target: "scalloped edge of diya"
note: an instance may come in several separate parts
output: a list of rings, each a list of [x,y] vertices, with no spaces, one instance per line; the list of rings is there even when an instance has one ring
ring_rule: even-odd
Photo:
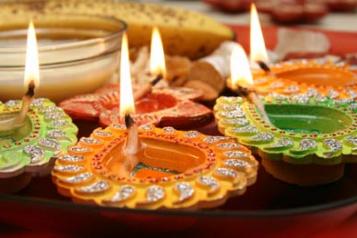
[[[357,98],[357,76],[356,71],[352,70],[349,65],[342,62],[337,64],[330,61],[328,59],[322,58],[323,59],[307,60],[292,60],[272,65],[271,70],[272,74],[266,73],[264,71],[258,70],[254,72],[254,89],[258,94],[265,95],[275,94],[286,95],[293,95],[298,94],[310,96],[314,96],[324,98],[331,98],[337,100],[348,100],[352,101]],[[292,79],[284,78],[284,75],[291,74],[302,74],[305,72],[306,74],[317,73],[330,74],[330,80],[326,79],[326,84],[322,84],[314,82],[304,81],[298,82]]]
[[[53,181],[57,186],[59,193],[67,197],[71,197],[73,201],[83,203],[90,203],[102,206],[154,209],[192,209],[217,206],[223,203],[231,196],[243,194],[247,187],[255,182],[258,168],[258,163],[247,148],[236,143],[233,139],[222,136],[206,136],[196,131],[177,131],[172,127],[156,128],[151,125],[144,125],[139,127],[139,137],[144,138],[152,138],[174,143],[178,143],[192,147],[204,153],[205,161],[201,164],[179,174],[157,178],[143,177],[145,178],[114,176],[106,170],[102,160],[110,151],[125,140],[128,131],[120,124],[114,124],[104,129],[96,129],[89,138],[82,138],[76,146],[69,149],[68,154],[61,156],[56,162],[52,175]]]
[[[228,136],[235,138],[241,143],[253,149],[259,154],[262,159],[262,165],[270,174],[279,179],[289,183],[305,186],[310,186],[329,183],[337,180],[343,176],[344,172],[344,164],[357,162],[357,103],[343,103],[329,99],[322,99],[317,97],[311,96],[310,97],[297,95],[292,97],[278,95],[276,96],[269,96],[264,99],[264,103],[280,105],[311,105],[339,111],[348,117],[351,121],[350,125],[345,128],[329,133],[319,133],[295,132],[283,130],[271,125],[264,121],[257,111],[254,105],[246,100],[239,97],[222,97],[218,99],[214,109],[219,131]]]
[[[209,123],[213,117],[212,111],[205,106],[193,101],[200,98],[202,95],[202,91],[185,88],[154,88],[152,94],[159,95],[168,95],[176,101],[174,106],[152,112],[132,115],[137,124],[154,124],[162,126],[173,126],[177,128],[192,128],[200,125]],[[80,120],[95,121],[99,120],[100,125],[107,126],[113,123],[118,123],[119,119],[118,114],[119,116],[119,84],[111,84],[103,87],[92,94],[78,96],[61,102],[60,105],[72,118]],[[142,99],[136,102],[140,103]]]
[[[32,176],[41,176],[49,174],[56,158],[60,153],[66,151],[68,146],[74,145],[77,141],[77,137],[78,129],[72,122],[71,118],[60,108],[55,105],[52,101],[42,98],[38,98],[33,101],[27,116],[30,121],[33,130],[25,137],[15,143],[11,141],[7,142],[2,139],[0,157],[3,162],[0,168],[0,192],[11,193],[18,191],[25,187],[31,180]],[[4,112],[16,112],[20,110],[21,106],[21,100],[11,100],[0,104],[0,110]]]

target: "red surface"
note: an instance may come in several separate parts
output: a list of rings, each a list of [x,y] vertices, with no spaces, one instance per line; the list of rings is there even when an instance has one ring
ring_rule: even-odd
[[[251,2],[255,3],[259,12],[263,12],[271,15],[271,17],[274,21],[285,24],[300,23],[310,23],[318,21],[331,11],[353,12],[357,6],[357,0],[253,0],[202,0],[206,3],[219,10],[230,13],[249,11]]]
[[[357,52],[357,32],[342,32],[312,29],[304,29],[306,30],[322,32],[327,36],[330,42],[331,46],[329,53],[331,54],[342,55],[350,53]],[[243,45],[244,48],[249,52],[249,27],[245,25],[234,25],[236,26],[231,26],[236,34],[238,42]],[[277,33],[278,27],[274,26],[263,27],[263,33],[265,40],[267,48],[274,49],[277,42]],[[293,28],[298,30],[304,28],[298,28]]]
[[[117,237],[125,237],[129,234],[128,230],[139,231],[144,227],[154,229],[158,226],[164,227],[168,224],[179,226],[183,224],[187,226],[180,231],[173,231],[166,233],[153,234],[146,232],[140,235],[144,237],[152,236],[179,237],[187,236],[192,237],[213,237],[219,235],[216,228],[221,227],[224,235],[245,237],[248,233],[251,238],[259,237],[294,238],[353,238],[357,237],[357,204],[331,211],[320,212],[311,215],[307,214],[257,219],[222,217],[215,219],[209,216],[205,217],[189,217],[137,215],[126,212],[120,213],[100,212],[83,212],[79,214],[66,206],[59,212],[57,208],[51,206],[38,208],[30,204],[25,203],[20,205],[2,203],[0,207],[0,237],[34,237],[38,238],[45,237],[79,237],[74,233],[64,233],[67,229],[71,230],[79,220],[82,227],[94,228],[98,226],[115,228],[111,234],[116,234]],[[266,205],[269,200],[263,200],[256,194],[257,190],[270,194],[267,198],[273,201],[278,198],[273,196],[278,190],[282,190],[285,196],[279,198],[275,203],[297,198],[298,202],[309,197],[293,189],[286,191],[284,185],[261,172],[259,176],[265,176],[258,183],[248,190],[246,195],[240,198],[242,203],[236,203],[232,199],[221,209],[250,209],[248,205],[242,208],[239,204],[249,204],[255,208]],[[324,31],[329,38],[332,46],[330,53],[337,54],[343,54],[357,52],[357,34],[351,33]],[[32,188],[31,196],[42,194],[45,186],[45,197],[60,200],[65,199],[58,196],[53,188],[46,179],[47,187],[40,183]],[[247,50],[249,47],[249,30],[247,26],[234,26],[239,41]],[[274,48],[276,41],[276,27],[268,27],[263,29],[268,48]],[[66,219],[67,223],[63,230],[54,225],[61,219]],[[328,194],[333,195],[339,195],[338,191],[331,190]],[[43,232],[38,231],[40,223],[43,223]],[[20,228],[14,224],[22,225],[27,224],[26,228]],[[193,229],[189,226],[193,224],[199,229]],[[350,189],[343,188],[346,193]],[[136,224],[128,224],[135,220]],[[274,187],[268,184],[275,183]],[[199,231],[206,230],[204,234]]]
[[[101,209],[97,207],[87,207],[73,204],[66,198],[59,196],[48,178],[39,178],[32,182],[30,186],[23,191],[19,195],[53,200],[61,204],[49,204],[45,201],[41,204],[29,202],[4,201],[0,202],[0,224],[12,224],[12,226],[0,226],[0,237],[40,237],[88,237],[88,235],[97,235],[105,232],[104,238],[120,233],[122,235],[132,233],[146,237],[166,236],[175,237],[195,237],[199,235],[203,237],[213,237],[219,233],[225,236],[231,236],[239,233],[240,237],[288,238],[335,238],[339,237],[348,238],[354,238],[357,233],[356,227],[357,219],[357,204],[352,204],[348,206],[326,209],[322,209],[318,212],[297,213],[288,215],[252,216],[243,215],[231,216],[228,211],[258,211],[267,207],[273,212],[273,208],[296,207],[301,207],[302,203],[319,204],[327,199],[339,200],[351,193],[355,194],[357,188],[355,183],[357,174],[350,168],[348,174],[342,180],[335,184],[320,188],[309,189],[294,187],[278,181],[261,169],[256,184],[250,188],[244,196],[229,199],[226,204],[218,209],[212,209],[209,213],[227,211],[228,216],[219,215],[203,216],[196,215],[186,216],[179,213],[147,213],[122,210]],[[32,229],[31,233],[25,232]]]

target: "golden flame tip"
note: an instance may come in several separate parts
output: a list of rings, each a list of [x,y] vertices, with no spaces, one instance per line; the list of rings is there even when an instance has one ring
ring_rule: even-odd
[[[32,20],[30,20],[28,27],[27,35],[26,50],[25,68],[24,79],[24,84],[26,88],[30,82],[34,81],[36,87],[38,87],[40,82],[39,64],[38,47],[36,33],[34,24]]]
[[[232,51],[230,63],[231,75],[231,84],[234,90],[235,89],[239,87],[238,86],[250,88],[253,84],[253,79],[252,74],[250,68],[250,64],[247,56],[242,46],[238,45],[236,45],[233,49]]]
[[[126,33],[124,33],[122,37],[121,53],[120,58],[120,117],[125,118],[123,117],[127,114],[134,113],[135,111],[135,107],[131,80],[130,67],[129,52],[128,39]]]
[[[268,64],[269,60],[262,31],[257,10],[254,3],[253,2],[251,6],[250,21],[250,58],[251,62],[263,61],[264,62]]]
[[[160,75],[164,77],[166,76],[166,67],[164,49],[159,29],[156,27],[154,27],[152,33],[151,43],[150,52],[150,73],[155,76]]]

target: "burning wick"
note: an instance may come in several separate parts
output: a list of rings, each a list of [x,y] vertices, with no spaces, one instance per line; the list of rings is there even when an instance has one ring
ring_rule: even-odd
[[[265,107],[262,101],[256,93],[256,92],[251,89],[246,88],[242,87],[238,87],[235,91],[238,95],[246,98],[252,103],[254,104],[263,118],[265,122],[266,122],[270,125],[272,125],[268,116],[266,112]]]
[[[134,96],[136,100],[141,98],[150,93],[151,93],[153,87],[163,79],[165,78],[166,72],[166,66],[164,50],[160,33],[157,27],[155,27],[152,32],[151,44],[150,51],[150,74],[154,76],[154,78],[151,82],[144,85],[139,91],[135,93],[135,96]]]
[[[26,94],[22,97],[22,105],[21,110],[17,113],[12,113],[4,114],[0,115],[2,117],[0,120],[0,132],[8,131],[12,131],[23,126],[25,121],[26,115],[28,112],[33,99],[35,94],[35,82],[31,81],[29,84]]]
[[[137,154],[141,146],[138,135],[138,128],[134,120],[130,115],[131,114],[126,114],[125,117],[125,124],[127,128],[128,132],[128,136],[124,149],[124,154],[127,155],[133,155]]]
[[[28,90],[22,99],[22,107],[20,111],[15,113],[9,113],[1,114],[0,117],[0,132],[11,131],[12,131],[23,126],[27,114],[29,110],[29,108],[32,102],[34,97],[34,93],[35,85],[34,81],[31,81],[28,86]]]
[[[124,145],[123,150],[124,159],[119,172],[122,176],[129,176],[130,174],[138,163],[137,153],[138,155],[138,153],[142,148],[138,135],[138,128],[135,122],[131,116],[129,115],[131,114],[126,114],[124,120],[125,118],[125,124],[127,128],[128,132],[128,134],[126,142]]]
[[[260,68],[261,69],[267,73],[272,73],[270,67],[269,68],[268,64],[263,61],[259,60],[256,61],[256,62]]]
[[[21,110],[18,115],[16,119],[16,124],[23,124],[24,121],[27,113],[32,102],[34,97],[35,83],[32,79],[28,85],[28,89],[25,95],[23,96],[22,101],[22,106]]]
[[[7,113],[0,115],[1,119],[0,120],[0,132],[8,131],[12,131],[23,126],[26,116],[27,113],[34,97],[34,93],[35,85],[34,80],[29,83],[28,89],[25,95],[23,96],[22,101],[22,107],[20,111],[16,113]]]
[[[137,154],[143,147],[139,139],[138,131],[138,127],[130,114],[135,113],[135,106],[132,87],[130,69],[129,53],[128,46],[128,42],[127,35],[124,33],[122,41],[121,53],[120,78],[120,117],[124,119],[128,134],[126,141],[122,149],[122,154],[124,158],[118,173],[123,176],[129,176],[132,170],[134,169],[138,162]]]
[[[163,79],[163,76],[160,74],[154,78],[150,83],[146,83],[142,88],[135,92],[134,96],[135,100],[138,100],[142,98],[148,94],[152,92],[152,88],[157,84]]]
[[[254,90],[254,86],[253,77],[250,68],[249,62],[246,54],[243,48],[239,44],[233,48],[231,58],[230,64],[231,70],[231,81],[232,89],[239,95],[246,98],[255,105],[258,110],[263,118],[267,123],[271,125],[270,120],[266,112],[264,104]]]

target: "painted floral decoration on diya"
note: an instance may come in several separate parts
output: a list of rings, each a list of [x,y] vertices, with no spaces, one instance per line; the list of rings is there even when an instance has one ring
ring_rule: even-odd
[[[257,162],[247,148],[234,142],[231,138],[220,136],[206,136],[196,131],[176,131],[173,127],[156,128],[151,125],[142,125],[139,129],[139,137],[146,147],[138,153],[136,166],[125,175],[121,174],[124,165],[125,157],[121,151],[127,137],[127,129],[123,126],[116,123],[104,129],[96,129],[89,138],[82,138],[76,146],[70,148],[68,153],[58,159],[52,173],[54,183],[58,186],[58,190],[61,194],[71,197],[75,201],[87,203],[93,203],[103,206],[156,209],[163,208],[189,208],[212,207],[223,203],[229,196],[243,193],[247,186],[255,182],[257,171]]]
[[[62,109],[57,107],[54,103],[47,99],[40,98],[33,101],[22,126],[10,131],[1,131],[0,136],[0,191],[5,192],[14,192],[27,185],[33,175],[42,175],[50,171],[53,161],[60,152],[66,151],[68,146],[76,143],[77,139],[77,128],[71,121],[70,117],[64,113]],[[21,100],[11,100],[5,103],[0,103],[0,117],[2,118],[19,112],[22,104]]]
[[[323,97],[332,98],[338,100],[354,100],[357,96],[357,75],[354,71],[350,69],[348,64],[341,63],[337,64],[333,62],[329,62],[327,58],[316,60],[297,60],[287,61],[277,64],[271,66],[271,73],[266,73],[262,71],[256,71],[254,75],[254,88],[256,92],[263,95],[267,95],[271,93],[285,95],[292,95],[299,94],[309,96]]]
[[[137,113],[132,116],[138,124],[159,124],[162,126],[173,126],[181,128],[191,127],[199,125],[203,125],[211,120],[212,114],[211,110],[200,104],[193,101],[198,99],[203,94],[200,91],[187,88],[154,88],[153,91],[142,98],[136,101],[136,107]],[[119,118],[119,84],[111,84],[103,87],[92,94],[78,96],[62,102],[60,105],[72,118],[79,120],[99,121],[101,125],[108,126],[109,124],[118,122]]]
[[[293,97],[281,96],[267,96],[264,100],[265,109],[272,124],[270,124],[263,120],[253,104],[247,100],[239,97],[222,97],[218,99],[214,109],[219,129],[224,134],[235,138],[243,144],[256,149],[258,154],[262,157],[262,164],[267,171],[277,178],[289,183],[304,185],[314,185],[332,182],[343,176],[345,163],[352,163],[357,162],[357,116],[356,103],[341,102],[330,99],[323,99],[313,96],[308,97],[298,95]]]

